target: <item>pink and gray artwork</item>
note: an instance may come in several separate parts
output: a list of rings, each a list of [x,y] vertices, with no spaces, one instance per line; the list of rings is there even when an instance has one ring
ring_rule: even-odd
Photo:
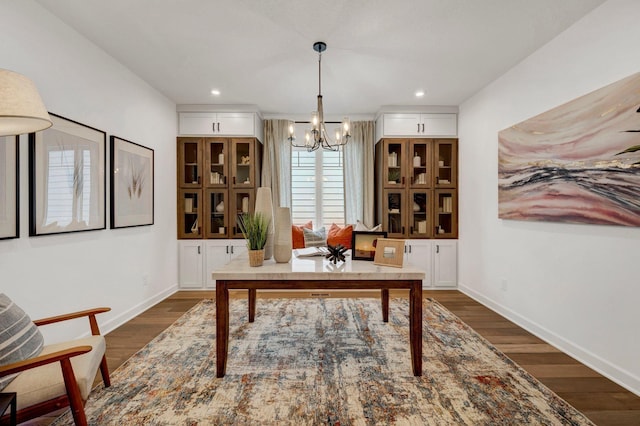
[[[640,226],[640,72],[499,132],[499,162],[498,171],[499,217],[504,219],[567,222],[606,225]]]

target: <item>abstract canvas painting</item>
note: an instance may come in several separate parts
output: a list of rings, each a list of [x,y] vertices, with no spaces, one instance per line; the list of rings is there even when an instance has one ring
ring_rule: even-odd
[[[640,226],[640,72],[630,76],[499,132],[499,160],[498,173],[499,217],[503,219],[549,221],[607,225]]]

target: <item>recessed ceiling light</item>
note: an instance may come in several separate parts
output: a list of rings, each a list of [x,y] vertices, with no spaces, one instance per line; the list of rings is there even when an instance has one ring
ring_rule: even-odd
[[[211,92],[211,94],[215,96],[219,96],[220,95],[220,91],[216,89],[212,89]]]
[[[418,97],[423,97],[425,94],[426,93],[422,90],[418,90],[415,92],[415,96]]]

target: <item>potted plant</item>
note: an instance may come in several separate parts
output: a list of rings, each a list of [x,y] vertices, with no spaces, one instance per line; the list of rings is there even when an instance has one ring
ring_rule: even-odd
[[[264,259],[264,248],[266,243],[268,230],[270,221],[263,214],[258,212],[253,214],[245,213],[239,217],[239,224],[242,234],[246,241],[248,250],[250,266],[261,266]]]

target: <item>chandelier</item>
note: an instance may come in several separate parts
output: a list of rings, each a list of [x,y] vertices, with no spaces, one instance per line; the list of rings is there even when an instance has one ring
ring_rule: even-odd
[[[311,129],[305,131],[305,139],[303,144],[296,143],[295,128],[295,122],[289,122],[289,135],[288,139],[293,147],[305,148],[309,151],[314,151],[321,147],[326,150],[339,151],[340,147],[346,144],[351,137],[350,130],[350,122],[348,117],[344,118],[339,129],[335,131],[335,140],[331,140],[328,135],[325,124],[321,88],[321,57],[327,46],[325,42],[314,42],[313,47],[314,51],[318,52],[318,85],[317,110],[312,112],[311,125]]]

